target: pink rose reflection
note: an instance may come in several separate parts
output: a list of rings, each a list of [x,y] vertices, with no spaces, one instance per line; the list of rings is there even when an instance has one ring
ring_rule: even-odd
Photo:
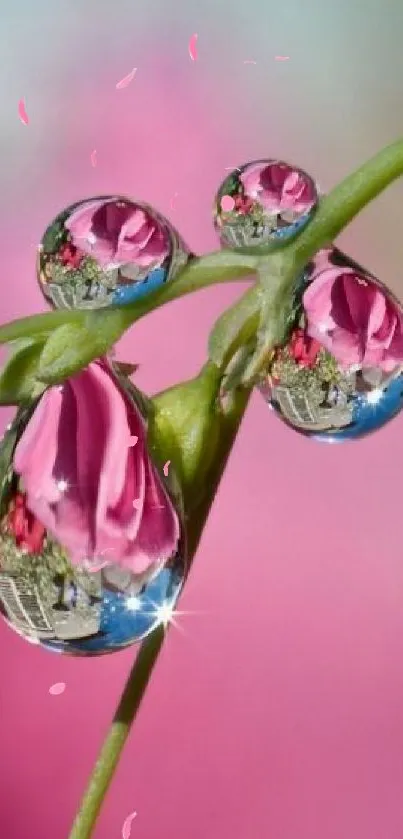
[[[134,263],[140,267],[161,264],[171,250],[167,231],[148,211],[133,203],[99,199],[91,202],[86,202],[73,211],[65,223],[65,227],[69,230],[74,246],[94,258],[102,267],[115,266]]]
[[[43,395],[16,448],[14,456],[14,471],[22,477],[27,499],[27,506],[59,543],[68,550],[71,561],[76,564],[101,558],[140,574],[152,569],[157,570],[175,553],[180,535],[179,518],[147,453],[145,424],[140,412],[124,392],[106,363],[94,362],[59,388],[52,387]],[[131,445],[133,436],[137,437],[136,446]]]
[[[300,214],[310,211],[317,201],[317,195],[314,183],[305,173],[279,161],[268,162],[258,162],[250,165],[241,173],[240,177],[247,195],[255,199],[269,212],[279,214],[283,212],[290,211]]]
[[[329,260],[330,251],[321,251],[315,260],[311,283],[304,294],[303,303],[307,320],[307,334],[316,339],[336,358],[342,368],[379,368],[387,374],[403,363],[403,332],[402,315],[395,304],[364,272],[360,273],[352,267],[334,266]]]

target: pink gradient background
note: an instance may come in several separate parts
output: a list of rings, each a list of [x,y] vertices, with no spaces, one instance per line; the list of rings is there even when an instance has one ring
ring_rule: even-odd
[[[171,631],[95,831],[95,839],[119,838],[125,816],[136,810],[131,839],[401,839],[403,833],[403,673],[402,450],[403,416],[366,441],[332,447],[308,442],[281,425],[256,394],[244,421],[180,608],[193,613],[180,619],[183,631]],[[2,321],[44,309],[34,278],[34,251],[45,226],[59,209],[78,198],[120,190],[151,202],[169,215],[196,252],[214,249],[217,244],[210,219],[212,197],[227,168],[257,157],[279,155],[309,169],[324,190],[403,131],[399,86],[403,67],[400,38],[403,15],[399,0],[384,15],[376,0],[367,3],[364,27],[359,11],[345,0],[331,11],[314,2],[224,4],[186,2],[132,4],[123,0],[98,5],[40,0],[33,10],[24,1],[11,4],[0,40],[5,68],[0,89],[3,122],[1,140]],[[133,659],[134,649],[97,660],[65,659],[28,646],[1,623],[0,738],[1,757],[0,836],[9,839],[63,839],[66,835]],[[142,364],[136,382],[150,393],[196,372],[204,358],[208,332],[217,315],[241,293],[237,285],[210,289],[171,305],[142,321],[121,343],[119,356]],[[365,211],[341,239],[343,246],[403,295],[401,263],[402,185],[397,184]],[[191,63],[186,45],[193,31],[198,33],[199,60]],[[117,92],[114,85],[136,65],[139,71],[129,87]],[[30,122],[25,128],[17,118],[17,101],[24,95]],[[49,696],[49,686],[63,680],[67,688],[61,696]],[[97,148],[97,168],[91,168],[90,153]],[[376,38],[379,52],[371,53],[370,40]],[[277,54],[291,56],[288,62],[275,62]],[[0,412],[4,424],[11,412]]]

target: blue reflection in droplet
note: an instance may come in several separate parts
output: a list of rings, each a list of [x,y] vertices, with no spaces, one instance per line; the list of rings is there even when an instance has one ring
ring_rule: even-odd
[[[142,282],[130,284],[117,288],[112,297],[112,304],[119,305],[126,305],[147,296],[149,294],[163,285],[167,277],[167,270],[161,267],[153,270]]]

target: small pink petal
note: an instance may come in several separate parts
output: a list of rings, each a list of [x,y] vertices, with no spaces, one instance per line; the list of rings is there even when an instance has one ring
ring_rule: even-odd
[[[169,459],[165,464],[163,468],[164,475],[167,476],[168,476],[168,472],[171,461]]]
[[[133,436],[130,437],[129,442],[129,447],[134,447],[138,441],[138,436],[133,435]]]
[[[170,208],[173,209],[174,209],[174,201],[175,199],[178,195],[177,191],[171,199],[170,202]]]
[[[18,104],[18,113],[21,121],[24,125],[28,125],[29,121],[29,120],[28,116],[26,112],[26,108],[24,99],[21,99]]]
[[[109,562],[106,560],[103,561],[98,563],[92,563],[86,567],[86,571],[90,573],[96,573],[104,568],[109,565]]]
[[[94,149],[91,154],[90,158],[91,162],[91,165],[95,168],[97,164],[97,153],[96,149]]]
[[[220,203],[221,209],[225,212],[230,212],[234,209],[235,205],[235,201],[232,197],[228,195],[224,195],[221,199]]]
[[[61,694],[65,691],[66,685],[64,682],[59,682],[61,683],[56,683],[52,685],[49,689],[49,694],[56,696]]]
[[[193,61],[197,60],[198,56],[197,51],[197,42],[198,36],[197,34],[193,34],[189,40],[188,49],[190,57]]]
[[[133,79],[137,71],[137,68],[133,68],[133,70],[126,76],[121,79],[116,85],[116,89],[122,89],[128,86]]]
[[[133,506],[136,510],[140,510],[142,508],[142,504],[143,504],[142,500],[139,498],[140,499],[135,499],[133,502]]]
[[[246,64],[252,64],[256,65],[257,63],[256,61],[252,60],[244,60],[243,63]]]
[[[289,56],[275,56],[275,60],[280,61],[282,61],[289,60]]]
[[[123,824],[122,829],[122,839],[130,839],[132,822],[137,815],[137,812],[134,812],[127,816]]]

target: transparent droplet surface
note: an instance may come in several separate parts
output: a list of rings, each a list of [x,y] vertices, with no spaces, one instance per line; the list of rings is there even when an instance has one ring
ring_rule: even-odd
[[[336,442],[358,439],[380,428],[399,413],[403,405],[403,311],[401,305],[381,282],[335,247],[321,250],[308,266],[295,288],[292,314],[286,343],[272,352],[259,387],[260,392],[278,416],[296,431],[321,441]]]
[[[145,457],[143,437],[122,451],[122,464],[132,462],[138,475],[145,468],[152,488],[148,496],[147,511],[144,506],[144,485],[140,490],[125,479],[113,519],[106,519],[107,550],[73,562],[66,539],[64,545],[43,525],[49,510],[49,496],[32,493],[32,488],[15,468],[18,443],[32,416],[27,410],[20,410],[15,421],[5,435],[0,447],[0,612],[11,627],[26,640],[63,654],[86,656],[111,653],[140,641],[157,626],[168,622],[182,587],[186,569],[182,516],[178,511],[180,540],[174,539],[171,555],[160,560],[156,555],[141,567],[147,569],[136,574],[121,561],[122,538],[137,539],[143,515],[161,529],[161,517],[167,515],[166,497],[170,497],[173,507],[180,512],[179,495],[172,470],[167,478]],[[93,494],[95,506],[99,512],[105,490],[106,473],[102,466],[99,472],[102,488],[93,477],[93,484],[74,477],[74,467],[69,475],[65,462],[74,463],[74,441],[64,438],[63,443],[70,453],[61,468],[61,455],[55,455],[53,467],[45,473],[54,481],[58,497],[55,502],[58,529],[81,540],[88,526],[82,501],[83,491]],[[141,519],[136,532],[126,530],[126,516],[136,526],[136,515]],[[111,481],[119,470],[121,464],[116,461],[111,466]],[[152,539],[159,538],[153,529],[148,531]],[[43,485],[43,474],[39,473],[37,483]],[[90,446],[86,445],[87,456],[91,460]],[[134,512],[132,517],[128,508],[131,502]],[[124,474],[129,474],[130,467],[126,464]],[[123,516],[123,531],[118,517]],[[38,467],[28,464],[28,470]]]
[[[216,196],[213,213],[214,225],[224,247],[235,248],[252,248],[289,241],[302,230],[312,217],[318,202],[318,190],[313,180],[306,172],[283,161],[268,159],[250,162],[231,172],[220,187]]]
[[[95,309],[110,305],[125,305],[144,297],[172,280],[189,259],[190,252],[175,229],[167,219],[147,204],[119,196],[101,196],[80,201],[60,212],[45,231],[38,250],[37,275],[40,287],[47,301],[54,307],[60,309]]]

